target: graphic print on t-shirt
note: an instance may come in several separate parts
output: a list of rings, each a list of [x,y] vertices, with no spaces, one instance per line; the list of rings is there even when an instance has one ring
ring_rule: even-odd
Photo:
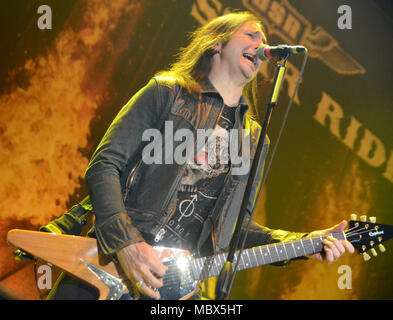
[[[181,187],[177,195],[176,209],[164,229],[162,241],[167,245],[191,249],[198,239],[203,223],[213,208],[217,198],[220,194],[225,177],[230,168],[229,159],[229,130],[233,129],[235,108],[225,106],[216,126],[208,140],[205,144],[194,156],[194,161],[187,164],[184,174],[181,181]]]

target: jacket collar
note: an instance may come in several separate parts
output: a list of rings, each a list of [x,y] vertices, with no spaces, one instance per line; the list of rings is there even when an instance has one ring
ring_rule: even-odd
[[[216,89],[208,78],[209,77],[204,77],[201,82],[200,84],[201,88],[201,93],[204,94],[213,93],[219,95],[222,100],[222,98],[220,94]],[[245,106],[247,111],[248,109],[248,104],[243,94],[242,94],[239,101],[239,106],[243,107],[244,108]]]

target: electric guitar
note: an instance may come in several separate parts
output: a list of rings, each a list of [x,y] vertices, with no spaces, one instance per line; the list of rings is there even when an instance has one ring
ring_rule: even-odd
[[[96,239],[76,236],[15,229],[8,232],[7,237],[8,243],[30,255],[48,262],[97,288],[100,293],[99,299],[117,300],[125,293],[135,291],[123,275],[119,266],[100,252]],[[223,253],[210,257],[194,258],[188,251],[179,249],[162,247],[154,247],[164,265],[169,267],[163,279],[163,287],[158,289],[162,300],[169,300],[188,299],[199,291],[199,281],[211,277],[218,276],[226,261],[227,254]],[[324,251],[322,241],[328,236],[324,236],[277,243],[245,249],[235,254],[233,265],[238,271],[295,258]],[[393,226],[377,224],[375,217],[370,217],[368,222],[366,216],[361,216],[358,222],[356,215],[352,215],[348,230],[331,234],[337,239],[348,240],[363,257],[367,262],[371,257],[366,251],[370,251],[373,256],[377,255],[375,248],[378,247],[381,252],[385,252],[383,242],[393,237]]]

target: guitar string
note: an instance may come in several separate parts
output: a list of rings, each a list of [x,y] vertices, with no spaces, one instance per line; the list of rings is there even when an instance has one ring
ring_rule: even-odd
[[[170,284],[177,283],[178,281],[178,274],[179,272],[173,265],[171,269],[170,267],[163,278],[165,282],[165,284]],[[210,274],[210,269],[208,270],[201,270],[200,274],[195,274],[195,272],[194,272],[194,276],[197,276],[197,278],[204,277],[201,279],[211,277],[209,274]],[[199,267],[196,264],[196,259],[190,262],[190,263],[192,271],[194,271],[195,271],[195,267]],[[187,283],[190,283],[199,279],[194,279],[191,281]],[[217,265],[217,262],[214,263]]]
[[[179,281],[177,281],[179,277],[178,276],[179,271],[178,271],[173,265],[171,269],[170,267],[162,279],[164,279],[166,284],[176,283]],[[195,262],[193,265],[191,262],[191,269],[195,270]],[[202,270],[200,274],[201,275],[203,274],[204,270]],[[192,279],[194,280],[190,282],[196,281],[196,279]]]
[[[199,268],[200,267],[196,264],[199,263],[197,260],[201,260],[200,263],[204,264],[203,258],[199,258],[191,261],[193,270],[194,270],[194,275],[196,275],[200,280],[201,276],[204,278],[210,277],[215,275],[210,275],[210,273],[211,269],[207,270],[201,270],[200,274],[195,274],[195,268]],[[176,278],[176,274],[178,273],[176,269],[171,269],[173,270],[171,275],[167,276],[166,274],[165,279],[173,280],[173,278]],[[222,267],[221,263],[216,257],[215,261],[211,261],[212,267],[214,264],[216,268]],[[247,266],[247,263],[241,262],[242,258],[241,256],[240,260],[240,264],[238,267],[239,270],[245,266]],[[261,246],[260,245],[261,249],[265,249],[270,246],[268,245],[267,244],[265,248],[262,248],[265,246]],[[319,237],[314,237],[316,238],[310,238],[309,240],[319,239]],[[272,261],[272,256],[269,250],[269,254]],[[255,259],[258,263],[258,260],[256,256],[255,255]],[[251,257],[247,259],[251,262]],[[238,259],[239,254],[235,255]],[[278,253],[278,257],[280,258],[280,256]],[[307,243],[304,244],[307,246]],[[243,258],[245,257],[243,254]]]
[[[200,274],[195,274],[195,269],[200,267],[197,265],[200,263],[205,264],[205,262],[203,258],[199,258],[191,261],[191,266],[197,279],[193,281],[200,279],[211,277],[210,273],[211,269],[207,270],[201,270]],[[166,280],[165,284],[172,283],[176,283],[177,277],[178,272],[174,267],[170,269],[166,272],[170,272],[170,274],[167,273],[164,277],[165,281]],[[214,266],[218,268],[220,267],[220,263],[217,259],[213,259],[216,260],[211,262]],[[241,262],[241,258],[240,260],[240,264],[238,267],[239,271],[242,267],[247,266],[247,263]],[[306,240],[311,240],[320,239],[320,237],[313,237]],[[260,246],[261,249],[266,249],[270,246],[268,245],[264,246]],[[268,252],[271,258],[272,260],[272,256],[269,250]],[[306,243],[304,243],[305,246],[309,245]],[[255,257],[256,261],[258,261],[259,260]],[[240,254],[235,255],[238,257],[239,255]],[[280,256],[278,253],[278,257],[280,258]],[[200,259],[200,262],[196,261]],[[284,245],[284,242],[281,244]],[[300,240],[297,241],[300,242]],[[285,242],[288,243],[290,242]]]
[[[350,228],[347,230],[345,232],[346,235],[349,235],[355,233],[352,231],[358,231],[367,229],[365,227],[361,228],[358,227],[360,226],[352,226],[354,227]],[[369,229],[372,230],[376,230],[375,228],[373,229]]]
[[[355,230],[360,226],[355,226],[351,228],[349,228],[349,229],[345,231],[345,233],[349,233],[353,230]]]
[[[368,236],[356,239],[352,239],[349,241],[354,242],[357,241],[355,242],[364,241],[376,239],[373,237],[366,237]]]
[[[362,228],[360,228],[348,233],[350,235],[356,234],[360,231],[363,231],[368,230],[364,227]]]
[[[207,270],[203,270],[198,274],[195,274],[195,267],[200,268],[197,264],[197,260],[201,260],[204,265],[203,257],[190,261],[190,266],[191,270],[196,278],[186,282],[186,284],[190,284],[196,281],[201,279],[208,278],[210,273],[211,269]],[[170,267],[163,278],[165,286],[169,286],[173,284],[178,284],[180,280],[178,275],[179,271],[173,265],[171,269]],[[377,230],[375,228],[371,229],[366,229],[365,227],[357,229],[359,227],[354,227],[345,231],[347,238],[357,236],[369,232]],[[366,238],[362,238],[363,242],[365,240],[372,239],[370,236]],[[314,238],[310,238],[310,240],[319,239],[319,236]],[[353,239],[352,242],[356,242],[361,241],[360,239],[356,240]],[[241,263],[242,264],[237,267],[241,268],[245,264]],[[217,261],[212,262],[217,266]],[[266,244],[266,249],[268,246]],[[259,247],[264,247],[263,245]]]
[[[353,232],[349,233],[349,236],[359,235],[367,232],[375,231],[378,230],[374,228],[372,229],[360,228],[362,229],[360,229],[355,232]],[[362,231],[363,232],[358,232],[358,231]]]
[[[305,239],[301,239],[293,241],[288,241],[277,244],[278,246],[282,246],[286,249],[285,244],[301,242],[302,244],[311,248],[311,246],[306,242],[304,241],[311,240],[320,240],[321,237],[315,237]],[[206,257],[200,257],[202,258],[197,258],[190,261],[191,264],[195,271],[195,267],[200,268],[197,264],[201,263],[203,266],[205,263]],[[254,251],[255,252],[255,249],[264,250],[268,249],[268,247],[274,247],[270,244],[266,245],[264,245],[247,249],[248,250],[253,249]],[[216,258],[211,262],[212,266],[213,264],[217,265],[221,265],[221,263],[218,258],[220,257],[216,256]],[[255,257],[255,261],[259,261],[257,257]],[[240,253],[237,253],[236,258],[238,258],[239,254]],[[269,250],[267,253],[271,255]],[[225,260],[225,254],[221,254],[223,255]],[[352,229],[349,229],[345,232],[347,232]],[[325,238],[328,236],[325,236],[321,238]],[[350,234],[351,237],[354,234]],[[251,262],[251,258],[247,258],[250,260]],[[279,253],[277,255],[280,257]],[[245,257],[244,255],[241,256]],[[197,261],[199,260],[200,262]]]
[[[164,277],[166,285],[167,284],[176,283],[179,277],[178,276],[179,271],[174,267],[171,267],[167,272]],[[348,229],[345,233],[347,237],[352,237],[356,236],[372,231],[376,231],[376,229],[375,228],[371,229],[367,229],[363,227],[364,228],[356,229],[359,227],[355,227]],[[199,258],[189,262],[191,263],[191,267],[194,272],[194,276],[209,276],[209,271],[205,270],[201,270],[200,274],[195,274],[195,268],[198,268],[197,264],[197,260],[201,260],[201,262],[203,262],[203,258]],[[313,238],[308,239],[310,240],[318,239],[320,237],[317,237]],[[213,264],[218,265],[217,261],[214,261]],[[354,241],[361,241],[359,240],[351,240]],[[365,239],[372,239],[369,237]],[[198,279],[194,279],[195,282]],[[269,247],[267,245],[265,248]]]
[[[203,266],[206,262],[206,257],[198,258],[190,261],[192,270],[195,277],[194,281],[200,279],[207,278],[215,275],[210,275],[211,267],[219,268],[222,267],[221,262],[216,258],[220,258],[217,255],[214,261],[209,262],[211,263],[209,270],[201,270],[198,274],[198,268],[201,267],[197,264],[201,263]],[[175,267],[171,267],[167,272],[164,277],[167,283],[170,281],[176,282],[177,278],[178,271]],[[247,265],[247,263],[241,262],[242,257],[241,256],[240,261],[239,269]],[[266,249],[270,246],[268,245],[264,246],[255,247],[261,250]],[[307,239],[312,240],[319,239],[319,237]],[[238,259],[239,254],[235,255]],[[270,256],[272,260],[272,256],[269,251]],[[255,259],[258,262],[257,256]],[[279,259],[280,257],[279,253],[278,255]],[[251,258],[247,258],[250,260],[251,262]],[[284,245],[284,242],[281,244]],[[243,258],[245,257],[243,254]],[[307,245],[307,243],[304,244]],[[224,255],[223,256],[225,259]],[[254,249],[255,252],[255,248]]]
[[[369,238],[371,237],[367,238],[357,239],[351,240],[351,243],[354,243],[364,241],[372,240],[374,238]],[[376,243],[376,244],[380,244],[378,243],[380,242]]]
[[[375,237],[371,236],[367,237],[363,237],[355,240],[355,239],[349,241],[354,242],[366,241],[375,239]],[[376,230],[377,229],[373,229],[369,230],[366,230],[358,234],[351,235],[354,236],[359,235],[365,233]],[[378,242],[380,242],[379,240]]]
[[[168,285],[178,283],[177,278],[178,280],[178,275],[177,277],[178,271],[175,267],[171,267],[167,272],[164,277],[165,285]],[[193,281],[190,281],[186,283],[191,283],[198,280],[198,279],[202,279],[214,276],[215,275],[210,275],[210,273],[211,269],[207,270],[201,270],[201,272],[197,275],[197,279],[193,279]],[[196,264],[196,259],[191,262],[191,266],[194,270],[195,272],[195,267],[199,267]],[[240,268],[247,264],[241,263],[238,267]],[[215,264],[218,265],[216,260]]]

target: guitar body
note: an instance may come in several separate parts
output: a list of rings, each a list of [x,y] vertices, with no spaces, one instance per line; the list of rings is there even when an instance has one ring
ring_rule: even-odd
[[[95,267],[104,273],[116,278],[123,284],[122,293],[124,294],[130,291],[132,297],[133,289],[124,278],[120,270],[119,266],[99,251],[96,239],[84,237],[50,233],[31,231],[14,229],[8,232],[7,237],[8,243],[40,259],[48,262],[98,289],[100,294],[99,300],[107,299],[110,295],[111,287],[106,284],[95,271]],[[192,276],[189,264],[192,258],[188,251],[174,248],[154,247],[164,265],[168,266],[168,270],[163,279],[164,285],[159,291],[162,299],[167,300],[177,300],[188,299],[199,291],[199,281],[195,281]],[[117,299],[121,298],[120,294]]]
[[[163,287],[158,289],[162,300],[184,300],[188,299],[194,295],[199,291],[199,281],[195,279],[194,275],[191,268],[191,263],[193,259],[189,251],[175,248],[159,247],[153,247],[158,253],[158,255],[163,264],[168,267],[168,269],[163,278]]]

